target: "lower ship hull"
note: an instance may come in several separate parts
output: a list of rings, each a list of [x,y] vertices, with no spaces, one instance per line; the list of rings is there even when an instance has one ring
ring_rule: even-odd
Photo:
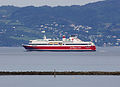
[[[27,45],[23,45],[24,48],[28,51],[48,51],[61,52],[76,52],[77,51],[79,52],[82,51],[80,52],[85,51],[96,51],[96,47],[94,46],[35,46]]]

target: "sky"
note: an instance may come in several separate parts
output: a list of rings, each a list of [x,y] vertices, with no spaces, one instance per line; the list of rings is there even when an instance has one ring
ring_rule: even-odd
[[[28,6],[32,6],[30,5],[34,6],[39,7],[37,6],[42,6],[46,5],[51,6],[65,6],[78,5],[83,5],[89,3],[100,1],[104,1],[102,0],[0,0],[0,6],[7,5],[12,5],[20,7]]]

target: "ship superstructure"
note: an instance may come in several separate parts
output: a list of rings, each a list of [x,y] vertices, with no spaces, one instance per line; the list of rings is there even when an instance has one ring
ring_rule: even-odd
[[[30,40],[28,45],[23,45],[24,48],[29,51],[96,51],[96,45],[95,47],[94,43],[90,42],[86,42],[82,41],[75,36],[76,35],[72,35],[67,39],[63,34],[63,36],[62,40],[59,40],[47,39],[45,35],[43,39]]]

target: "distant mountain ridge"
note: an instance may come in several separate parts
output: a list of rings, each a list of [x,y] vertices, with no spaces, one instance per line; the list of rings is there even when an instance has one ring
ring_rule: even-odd
[[[28,43],[28,40],[33,39],[42,38],[43,36],[42,31],[46,31],[46,36],[49,37],[57,39],[62,37],[62,35],[70,36],[72,34],[76,34],[81,40],[88,41],[92,41],[98,46],[120,46],[120,15],[119,17],[120,11],[120,1],[118,0],[104,0],[106,1],[95,2],[97,3],[92,3],[82,6],[77,5],[69,6],[60,6],[54,7],[46,6],[38,7],[30,6],[24,7],[4,6],[0,7],[0,46],[21,46],[21,44]]]

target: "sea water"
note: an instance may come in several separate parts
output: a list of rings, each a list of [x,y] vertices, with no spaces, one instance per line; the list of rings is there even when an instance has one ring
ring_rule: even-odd
[[[56,76],[56,78],[55,78],[52,76],[31,76],[27,75],[29,76],[0,76],[0,87],[120,87],[120,76]]]
[[[54,69],[57,71],[119,71],[120,69],[120,47],[109,47],[103,48],[98,47],[96,52],[45,52],[33,51],[27,52],[24,48],[20,47],[0,47],[0,70],[3,71],[31,71],[29,70],[36,71],[53,71]]]
[[[97,47],[97,51],[95,52],[45,52],[33,51],[27,52],[24,48],[20,47],[0,47],[0,71],[55,71],[53,70],[60,71],[120,71],[120,47]],[[55,76],[38,76],[40,75],[33,76],[30,75],[26,76],[0,76],[0,87],[119,87],[120,85],[120,76],[78,76],[72,75],[74,76],[56,76],[56,78],[53,77]]]

